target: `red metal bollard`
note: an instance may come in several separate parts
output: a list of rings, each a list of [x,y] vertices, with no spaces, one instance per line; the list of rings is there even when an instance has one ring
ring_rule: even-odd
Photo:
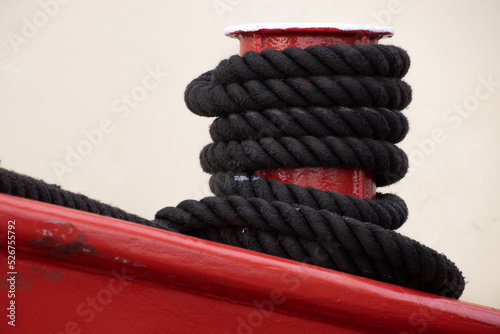
[[[238,38],[240,42],[240,56],[249,51],[261,52],[263,50],[272,48],[280,50],[290,47],[304,48],[315,45],[348,44],[376,44],[380,38],[393,36],[392,28],[357,25],[343,25],[295,23],[289,24],[259,24],[231,26],[225,29],[225,35]],[[327,191],[337,192],[343,194],[356,196],[362,198],[375,199],[376,193],[375,177],[373,173],[359,169],[320,167],[304,167],[300,168],[288,168],[268,169],[255,171],[254,174],[268,179],[272,179],[305,187],[312,187]]]

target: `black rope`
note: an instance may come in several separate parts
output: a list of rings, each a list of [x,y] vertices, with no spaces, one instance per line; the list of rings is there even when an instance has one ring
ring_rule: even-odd
[[[188,85],[184,96],[188,108],[197,115],[218,117],[210,126],[210,134],[214,142],[206,146],[200,154],[202,168],[211,175],[210,186],[216,197],[183,201],[176,207],[166,207],[157,213],[153,222],[157,227],[281,257],[287,258],[457,299],[464,289],[464,279],[457,267],[443,255],[393,231],[407,220],[408,210],[403,200],[394,194],[377,194],[377,199],[373,200],[268,180],[252,173],[259,169],[313,166],[356,168],[374,172],[378,186],[389,185],[401,179],[407,171],[408,161],[404,152],[394,145],[403,139],[408,131],[408,120],[400,111],[411,102],[411,88],[401,80],[408,70],[410,61],[405,51],[395,46],[373,45],[333,45],[309,47],[305,49],[265,50],[260,53],[250,52],[224,60],[213,70],[203,74]]]
[[[240,196],[246,198],[261,198],[269,202],[283,202],[293,205],[307,206],[317,210],[327,210],[340,215],[375,224],[387,229],[397,229],[407,220],[408,212],[405,202],[394,194],[377,193],[377,200],[362,199],[355,196],[343,195],[333,192],[324,191],[314,188],[306,188],[291,184],[284,184],[275,180],[267,180],[262,177],[248,174],[224,173],[215,173],[210,180],[210,188],[215,195],[221,198],[232,196]]]
[[[293,106],[299,107],[318,106],[324,107],[337,106],[353,107],[358,106],[405,109],[411,101],[411,87],[400,79],[385,77],[351,76],[314,76],[303,78],[269,79],[262,81],[253,80],[240,83],[232,83],[225,85],[217,85],[213,83],[212,77],[213,71],[207,71],[189,84],[185,93],[185,100],[188,107],[191,111],[201,116],[225,116],[231,113],[240,113],[250,110],[261,111],[268,108],[283,108]]]
[[[324,137],[328,136],[351,137],[364,137],[396,143],[402,140],[408,131],[408,120],[400,111],[380,108],[356,107],[358,108],[338,107],[325,108],[321,107],[314,107],[300,108],[292,107],[283,109],[267,109],[261,112],[247,111],[241,114],[234,113],[224,117],[220,117],[215,120],[210,128],[210,134],[213,142],[230,141],[257,140],[265,137],[278,138],[287,136],[296,138],[305,136]]]
[[[213,173],[225,171],[248,172],[262,169],[286,167],[322,166],[337,167],[343,166],[354,169],[359,168],[376,173],[378,185],[383,186],[399,181],[406,173],[408,166],[407,156],[401,149],[387,142],[372,140],[374,139],[347,137],[341,138],[332,136],[319,138],[310,136],[300,137],[301,138],[283,137],[277,140],[272,138],[263,138],[257,141],[247,140],[240,142],[235,141],[227,142],[220,142],[207,145],[200,154],[201,164],[204,171],[208,173]]]
[[[252,51],[247,52],[242,56],[235,55],[226,60],[222,60],[214,71],[212,79],[214,84],[224,84],[254,80],[261,81],[268,79],[282,79],[292,77],[306,77],[318,75],[324,76],[343,75],[355,75],[378,76],[402,78],[408,71],[410,62],[407,53],[403,50],[395,46],[379,45],[353,45],[335,44],[327,46],[311,46],[304,49],[293,47],[280,51],[273,49],[266,49],[259,53]]]
[[[0,168],[0,193],[3,193],[60,206],[110,217],[146,225],[150,224],[149,220],[140,217],[126,212],[120,209],[89,198],[81,194],[74,193],[61,189],[58,185],[48,184],[43,181]]]

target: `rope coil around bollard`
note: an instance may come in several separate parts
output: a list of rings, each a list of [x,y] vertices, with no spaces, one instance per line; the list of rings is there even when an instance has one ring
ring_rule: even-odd
[[[305,49],[265,50],[260,53],[250,52],[223,60],[215,70],[205,73],[188,85],[185,95],[186,103],[191,111],[202,116],[217,116],[209,129],[213,143],[206,146],[200,154],[202,168],[211,174],[210,187],[216,197],[183,201],[178,206],[161,209],[151,221],[36,179],[0,168],[0,192],[151,226],[290,259],[452,298],[459,298],[465,286],[464,278],[458,268],[443,255],[394,231],[406,221],[408,212],[405,202],[396,195],[377,193],[375,200],[367,199],[265,179],[252,173],[262,168],[321,166],[361,168],[375,173],[377,186],[389,185],[403,178],[409,165],[406,154],[394,145],[403,139],[408,131],[408,121],[401,111],[411,101],[411,88],[400,79],[407,73],[410,61],[405,51],[395,46],[373,45],[331,45],[309,47]]]
[[[375,172],[377,186],[389,185],[403,178],[409,165],[405,153],[394,145],[403,139],[408,131],[408,119],[400,112],[411,102],[411,87],[401,80],[411,64],[407,53],[399,47],[387,45],[338,45],[314,46],[305,49],[289,48],[282,51],[271,49],[257,53],[252,51],[222,61],[214,70],[206,72],[189,84],[185,93],[185,100],[189,109],[200,116],[217,117],[210,127],[212,142],[202,150],[200,157],[202,168],[211,175],[210,188],[216,196],[182,202],[176,207],[167,207],[159,211],[151,223],[157,227],[255,251],[290,259],[452,298],[459,298],[465,286],[464,279],[458,268],[443,255],[394,231],[404,223],[408,215],[406,204],[397,195],[377,193],[377,199],[373,200],[268,180],[253,174],[256,170],[268,168],[319,166],[358,168]]]

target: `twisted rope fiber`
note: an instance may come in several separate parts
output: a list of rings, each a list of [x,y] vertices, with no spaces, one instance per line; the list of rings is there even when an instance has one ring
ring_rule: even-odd
[[[261,198],[268,202],[280,201],[286,203],[307,206],[317,210],[326,210],[361,221],[367,221],[387,229],[397,229],[407,220],[408,212],[405,202],[394,194],[377,193],[377,200],[362,199],[355,196],[343,195],[333,192],[324,191],[314,188],[306,188],[292,184],[284,184],[275,180],[267,180],[261,177],[247,174],[223,173],[215,173],[210,180],[210,188],[215,195],[221,198],[232,196],[240,196],[246,198]]]
[[[395,146],[386,142],[363,138],[346,137],[342,138],[330,136],[321,138],[309,136],[299,138],[283,137],[277,140],[270,138],[263,138],[257,141],[247,140],[240,142],[233,141],[229,142],[221,142],[207,145],[200,154],[201,166],[205,172],[212,173],[226,171],[250,171],[273,168],[288,167],[320,166],[358,168],[376,172],[377,185],[384,186],[398,181],[405,175],[408,165],[407,155]]]
[[[128,221],[146,225],[150,225],[149,220],[140,217],[126,212],[120,209],[89,198],[83,195],[70,192],[62,189],[58,185],[49,184],[37,179],[0,168],[0,193],[16,196],[78,210]]]
[[[232,83],[225,85],[215,85],[212,79],[213,71],[208,71],[190,83],[185,92],[185,100],[188,107],[192,112],[201,116],[225,116],[231,113],[241,113],[247,110],[261,111],[270,108],[284,108],[290,106],[302,107],[313,106],[357,106],[380,107],[399,109],[405,109],[411,101],[411,88],[403,81],[396,78],[357,76],[313,76],[302,78],[268,79],[261,81],[252,80],[241,83]]]
[[[280,51],[273,49],[266,49],[259,53],[252,51],[246,52],[243,56],[233,55],[228,59],[222,60],[213,72],[213,83],[218,84],[225,84],[255,80],[260,81],[268,79],[282,79],[290,77],[305,77],[317,75],[355,75],[380,76],[401,78],[407,73],[410,63],[408,55],[403,49],[389,45],[367,45],[359,44],[353,45],[336,44],[325,46],[311,46],[304,49],[292,47]]]
[[[199,201],[187,200],[174,207],[167,207],[159,211],[151,223],[157,227],[273,255],[291,259],[457,299],[464,289],[464,280],[458,268],[443,255],[393,231],[402,225],[407,218],[408,210],[403,200],[392,194],[377,194],[376,201],[265,179],[252,173],[258,169],[310,166],[361,168],[375,173],[378,187],[399,181],[405,175],[408,165],[407,156],[393,144],[403,139],[408,130],[408,121],[400,111],[411,102],[411,88],[401,80],[409,68],[409,58],[405,51],[395,46],[373,45],[333,45],[309,47],[305,49],[265,50],[260,53],[250,52],[221,61],[216,69],[203,74],[188,85],[185,94],[186,105],[194,114],[219,117],[210,126],[210,134],[214,142],[206,146],[199,155],[204,171],[211,173],[210,186],[216,197],[208,197]]]
[[[242,141],[247,139],[256,140],[266,137],[270,137],[276,139],[287,136],[296,138],[306,136],[323,137],[327,136],[356,137],[364,136],[378,140],[383,140],[393,143],[400,142],[408,131],[408,120],[400,111],[383,108],[377,108],[359,107],[355,108],[341,107],[334,107],[330,108],[316,107],[301,108],[291,107],[283,109],[267,109],[261,112],[247,111],[241,114],[231,114],[226,117],[219,117],[211,124],[210,133],[213,142]]]

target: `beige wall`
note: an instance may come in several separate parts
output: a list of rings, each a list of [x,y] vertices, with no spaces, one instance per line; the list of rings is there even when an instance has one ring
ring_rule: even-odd
[[[306,21],[314,22],[377,23],[393,26],[397,35],[385,41],[406,48],[412,57],[412,67],[406,79],[414,88],[414,100],[406,112],[413,128],[402,146],[409,155],[413,166],[412,172],[402,181],[388,190],[402,195],[410,209],[410,219],[400,232],[448,255],[462,269],[468,283],[462,299],[500,308],[500,179],[498,175],[500,130],[500,37],[500,2],[496,0],[463,1],[399,0],[356,1],[324,0],[296,1],[237,0],[129,1],[120,0],[92,1],[75,0],[56,6],[41,6],[55,1],[3,0],[0,4],[0,158],[2,167],[60,184],[66,189],[79,192],[149,218],[162,207],[175,205],[184,199],[210,195],[207,184],[208,176],[199,168],[198,153],[209,141],[208,128],[211,120],[195,116],[186,110],[182,92],[191,79],[216,65],[218,61],[238,51],[238,41],[223,36],[222,29],[229,24],[261,22]],[[67,151],[79,149],[88,153],[81,161],[73,160],[71,170],[58,177],[53,169],[54,163],[66,164]],[[127,108],[122,94],[146,92],[144,99]],[[86,135],[98,127],[106,134],[94,137],[95,144],[85,146]],[[156,71],[156,82],[149,77]]]

